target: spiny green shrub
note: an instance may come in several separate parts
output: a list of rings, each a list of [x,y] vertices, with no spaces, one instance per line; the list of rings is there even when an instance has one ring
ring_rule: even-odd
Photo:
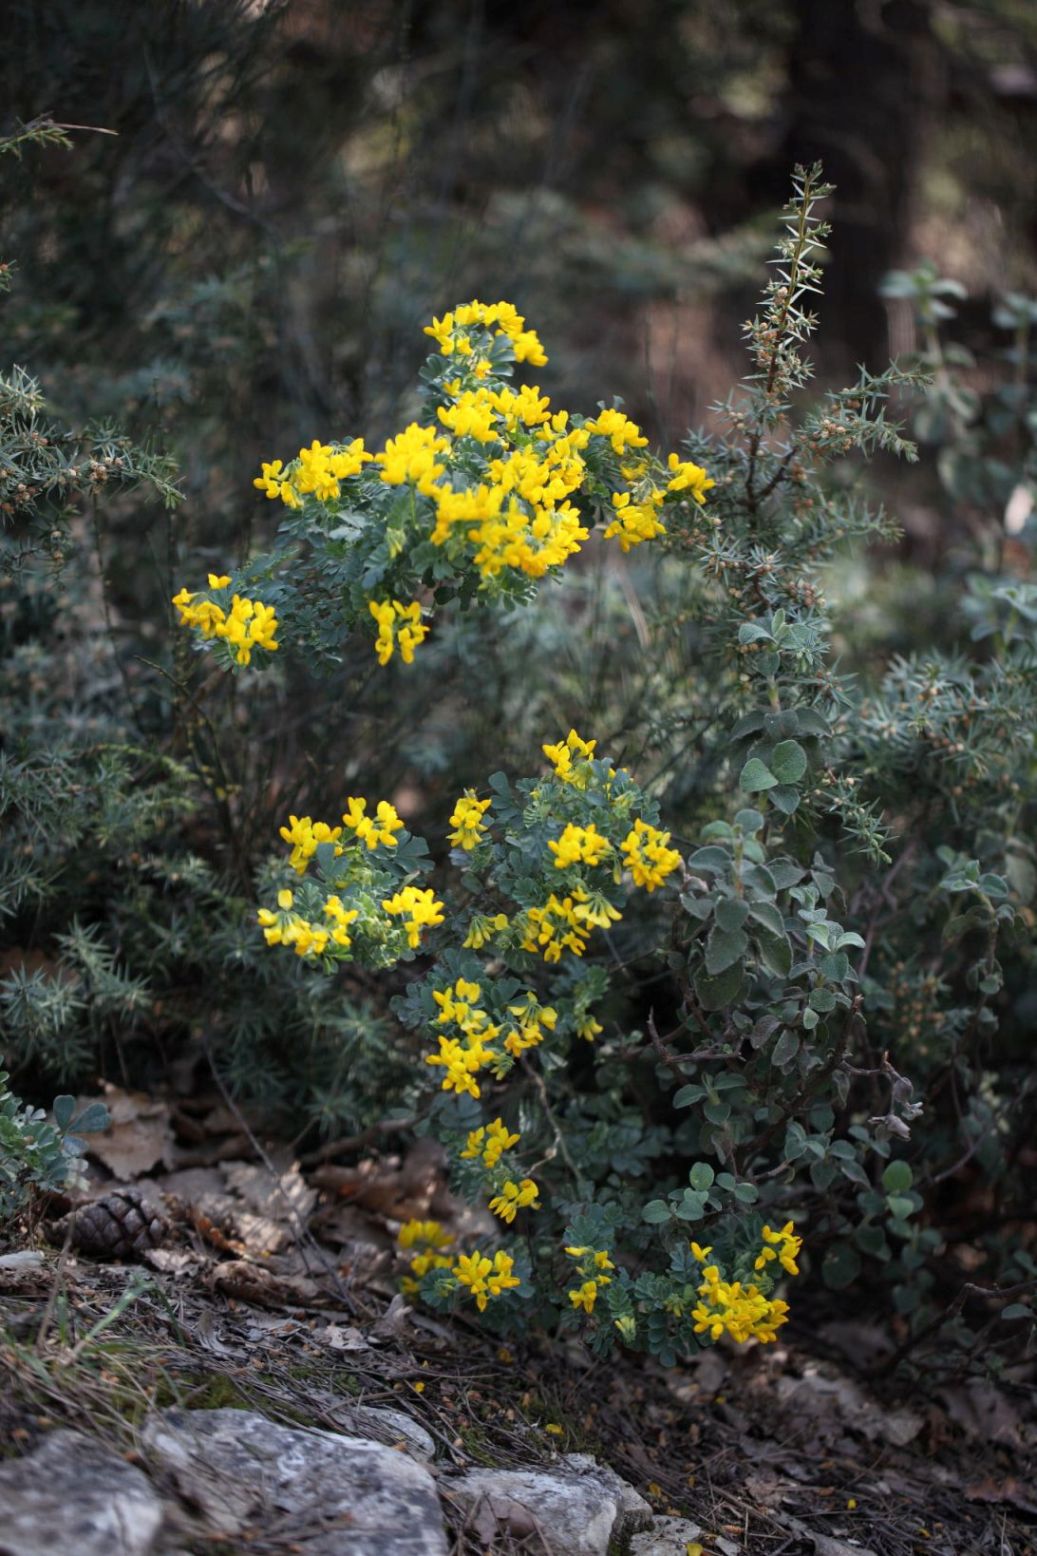
[[[250,932],[248,818],[234,810],[234,773],[228,771],[203,698],[181,703],[175,665],[156,663],[163,650],[145,603],[140,620],[110,590],[111,515],[143,532],[148,502],[170,509],[179,501],[172,461],[108,429],[75,429],[52,411],[37,380],[17,364],[0,371],[0,1052],[19,1089],[40,1099],[52,1084],[85,1083],[99,1071],[121,1081],[158,1082],[183,1045],[200,1039],[235,1090],[291,1124],[331,1132],[354,1129],[399,1089],[404,1063],[386,1061],[394,1039],[361,988],[320,987],[294,965],[274,964]],[[0,153],[24,152],[40,142],[67,144],[65,132],[41,120],[0,144]],[[9,263],[0,272],[17,316],[19,272]],[[136,575],[148,579],[148,547],[140,547],[132,565]]]

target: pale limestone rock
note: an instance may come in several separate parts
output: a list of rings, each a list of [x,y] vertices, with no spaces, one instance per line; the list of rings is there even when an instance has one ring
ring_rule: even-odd
[[[476,1528],[481,1537],[493,1541],[494,1526],[503,1533],[506,1528],[517,1539],[534,1532],[547,1544],[552,1556],[607,1556],[612,1542],[623,1542],[633,1533],[651,1525],[651,1507],[619,1476],[587,1455],[564,1455],[550,1468],[502,1471],[483,1469],[469,1471],[457,1479],[443,1482],[442,1491],[466,1508],[475,1510]]]
[[[164,1518],[162,1504],[143,1472],[94,1441],[74,1431],[58,1430],[50,1433],[36,1450],[22,1458],[0,1464],[0,1556],[140,1556],[150,1556]]]
[[[300,1556],[446,1556],[447,1545],[435,1483],[427,1469],[405,1453],[370,1439],[278,1425],[255,1413],[228,1409],[204,1411],[169,1409],[152,1418],[143,1435],[150,1454],[172,1475],[182,1496],[197,1507],[209,1534],[233,1538],[250,1528],[269,1537],[283,1531]]]
[[[632,1537],[629,1547],[629,1556],[686,1556],[688,1544],[701,1541],[702,1533],[700,1526],[685,1518],[673,1516],[659,1516],[654,1519],[651,1528]]]
[[[400,1446],[413,1457],[423,1462],[432,1461],[436,1450],[435,1441],[425,1428],[402,1411],[393,1408],[343,1404],[339,1401],[333,1412],[337,1426],[346,1434],[373,1438],[389,1446]]]

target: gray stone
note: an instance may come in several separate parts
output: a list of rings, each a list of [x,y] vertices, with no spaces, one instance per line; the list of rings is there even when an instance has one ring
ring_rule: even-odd
[[[435,1484],[428,1470],[406,1454],[382,1443],[326,1431],[280,1426],[255,1413],[228,1409],[205,1411],[170,1409],[150,1419],[143,1436],[151,1455],[171,1474],[182,1497],[197,1508],[209,1533],[231,1539],[251,1529],[268,1539],[284,1534],[301,1556],[446,1556],[447,1544]]]
[[[670,1516],[659,1516],[654,1519],[651,1528],[632,1537],[629,1547],[629,1556],[686,1556],[688,1545],[699,1541],[702,1534],[700,1526],[682,1517]]]
[[[652,1512],[645,1500],[609,1468],[601,1465],[589,1455],[565,1455],[551,1468],[501,1471],[483,1469],[468,1471],[458,1479],[443,1483],[444,1492],[474,1514],[479,1535],[493,1542],[494,1526],[518,1538],[535,1531],[546,1544],[552,1556],[607,1556],[611,1542],[624,1542],[632,1533],[651,1526]]]
[[[357,1436],[370,1437],[392,1447],[400,1447],[419,1461],[428,1462],[434,1457],[436,1449],[435,1441],[425,1428],[402,1411],[388,1407],[375,1407],[360,1405],[343,1405],[339,1402],[333,1412],[336,1422],[344,1433]]]
[[[32,1454],[0,1465],[0,1556],[123,1556],[146,1556],[153,1551],[163,1519],[162,1503],[143,1473],[98,1443],[74,1431],[60,1430],[50,1433]]]

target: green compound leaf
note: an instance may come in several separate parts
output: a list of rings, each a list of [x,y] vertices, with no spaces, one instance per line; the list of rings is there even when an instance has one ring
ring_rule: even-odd
[[[883,1186],[889,1194],[902,1194],[911,1188],[913,1181],[913,1172],[908,1163],[902,1160],[894,1160],[889,1163],[884,1170],[882,1177]]]
[[[914,1212],[915,1205],[912,1199],[899,1195],[889,1194],[887,1198],[887,1206],[892,1216],[898,1220],[906,1221]]]
[[[722,931],[733,933],[741,929],[750,911],[750,907],[743,899],[737,898],[722,899],[717,905],[715,915],[717,924]]]
[[[686,1221],[694,1221],[702,1219],[705,1214],[707,1206],[707,1195],[690,1189],[686,1189],[674,1212],[678,1219]]]
[[[800,1048],[800,1038],[793,1030],[786,1028],[781,1034],[777,1041],[771,1054],[771,1063],[780,1069],[785,1067],[792,1062]]]
[[[86,1134],[106,1130],[110,1121],[110,1117],[106,1104],[96,1101],[89,1104],[74,1121],[74,1126],[78,1134]]]
[[[785,934],[777,935],[761,928],[753,931],[755,941],[761,961],[768,971],[780,977],[788,976],[792,963],[792,948]]]
[[[780,785],[768,792],[768,797],[771,803],[783,814],[793,814],[799,807],[801,800],[800,792],[792,785]]]
[[[803,748],[797,741],[790,739],[782,741],[774,747],[770,760],[770,768],[780,784],[794,784],[805,775],[807,767],[807,756]]]
[[[711,931],[707,943],[705,956],[706,970],[711,975],[720,974],[739,961],[748,948],[748,936],[740,929],[726,930],[721,928],[718,923]]]
[[[829,1289],[840,1290],[850,1286],[860,1275],[862,1266],[859,1254],[848,1244],[842,1243],[834,1246],[828,1250],[822,1264],[822,1278]]]
[[[75,1098],[67,1094],[63,1094],[54,1098],[53,1105],[53,1113],[56,1126],[60,1130],[65,1130],[71,1122],[75,1108]]]
[[[774,788],[780,781],[760,759],[754,757],[749,760],[742,769],[739,781],[740,786],[745,792],[752,793],[759,792]]]
[[[699,973],[694,982],[697,997],[704,1010],[709,1011],[725,1009],[736,1003],[743,993],[745,982],[743,968],[741,962],[737,962],[715,977],[703,972]]]

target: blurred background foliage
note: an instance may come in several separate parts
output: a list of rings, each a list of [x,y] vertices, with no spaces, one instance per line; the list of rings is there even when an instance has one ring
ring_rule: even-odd
[[[841,667],[878,683],[894,653],[955,644],[998,608],[976,594],[967,617],[961,579],[980,560],[1025,571],[1030,553],[1003,521],[1032,467],[1033,427],[1003,397],[1033,348],[993,316],[1007,295],[1037,291],[1037,12],[1024,0],[651,0],[397,3],[278,0],[9,0],[1,72],[4,133],[49,112],[72,140],[4,163],[0,257],[16,266],[4,312],[4,360],[32,370],[59,430],[117,421],[136,446],[152,443],[174,458],[184,502],[172,508],[153,484],[95,501],[108,476],[25,507],[12,498],[7,555],[32,554],[2,585],[4,818],[10,844],[2,901],[8,1058],[18,1081],[158,1074],[184,1034],[218,1036],[233,1079],[324,1131],[354,1127],[384,1096],[399,1099],[407,1067],[360,978],[327,987],[257,950],[245,912],[256,869],[288,811],[334,816],[347,792],[393,797],[413,827],[439,839],[455,795],[499,765],[527,771],[531,752],[575,723],[640,770],[693,832],[705,781],[724,756],[699,723],[690,684],[700,628],[681,624],[687,575],[672,565],[606,556],[600,548],[501,632],[471,615],[434,635],[411,672],[379,672],[365,638],[321,681],[286,662],[262,678],[197,677],[167,601],[179,586],[235,564],[269,539],[277,516],[251,486],[261,459],[292,456],[301,444],[364,435],[372,447],[413,415],[425,320],[469,296],[515,301],[552,357],[538,382],[557,402],[586,411],[617,394],[655,442],[673,447],[745,370],[739,325],[752,308],[793,163],[821,159],[837,190],[816,360],[821,385],[935,346],[926,324],[926,258],[960,285],[939,325],[956,345],[920,424],[924,459],[911,470],[876,460],[868,484],[884,497],[903,537],[844,557],[830,579]],[[40,806],[39,765],[67,777],[75,827]]]

